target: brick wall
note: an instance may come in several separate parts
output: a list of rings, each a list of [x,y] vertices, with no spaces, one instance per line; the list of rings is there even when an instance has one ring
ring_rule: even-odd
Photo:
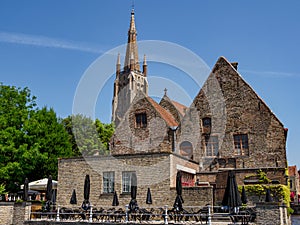
[[[122,194],[122,171],[136,171],[138,183],[137,199],[140,205],[144,205],[146,200],[147,188],[151,188],[153,203],[155,205],[160,205],[169,200],[169,196],[165,192],[170,189],[170,163],[169,154],[156,155],[154,154],[150,154],[146,155],[139,155],[108,157],[87,158],[59,159],[58,181],[58,205],[71,207],[69,203],[73,189],[77,190],[76,191],[79,207],[83,200],[83,193],[84,179],[86,174],[90,174],[91,186],[90,202],[96,207],[110,207],[112,203],[113,198],[112,194],[103,194],[103,181],[102,174],[106,171],[115,171],[115,189],[119,197],[119,201],[121,206],[128,204],[130,200],[130,194]]]
[[[83,200],[83,195],[84,179],[86,174],[90,175],[91,186],[90,201],[92,205],[97,208],[103,207],[104,208],[111,207],[113,198],[113,194],[103,194],[103,179],[102,174],[106,171],[115,171],[115,189],[119,197],[120,207],[123,207],[130,202],[130,194],[126,194],[122,193],[122,171],[135,171],[137,175],[138,188],[137,193],[137,200],[140,207],[147,207],[146,202],[147,189],[150,188],[152,196],[153,203],[150,207],[160,207],[164,205],[173,205],[176,196],[175,185],[176,171],[177,173],[176,165],[180,165],[196,169],[197,164],[180,157],[171,154],[146,154],[142,155],[120,155],[113,157],[100,157],[61,159],[59,160],[58,181],[58,204],[62,207],[80,207]],[[69,202],[74,188],[76,190],[78,205],[72,206]],[[198,205],[202,203],[201,196],[201,188],[196,191],[188,191],[190,193],[199,195],[199,201],[189,203],[189,205]],[[211,195],[206,195],[208,193],[206,189],[203,193],[206,197],[203,201],[203,204],[211,201]]]
[[[149,101],[143,96],[140,98],[137,96],[127,112],[123,121],[118,126],[112,139],[111,150],[111,155],[124,154],[132,154],[162,152],[171,152],[171,139],[168,133],[169,127],[164,120]],[[146,113],[147,117],[147,126],[144,128],[136,128],[135,117],[136,113]]]
[[[290,225],[291,223],[290,218],[288,218],[287,213],[287,208],[284,206],[280,205],[277,203],[260,203],[256,205],[256,212],[257,216],[256,223],[258,225]]]
[[[29,219],[30,217],[30,215],[31,203],[21,202],[23,203],[16,203],[14,204],[13,217],[13,225],[23,225],[24,221]]]
[[[161,100],[159,104],[160,105],[169,112],[171,113],[171,114],[175,119],[178,123],[180,123],[182,118],[180,114],[176,108],[172,103],[170,99],[165,95]]]
[[[215,205],[220,205],[223,198],[227,182],[228,171],[208,172],[203,171],[196,174],[196,178],[200,181],[207,182],[211,183],[214,187],[214,195]],[[282,184],[286,184],[286,180],[284,176],[285,171],[282,167],[282,169],[278,168],[262,168],[262,171],[266,173],[267,178],[271,180],[275,180]],[[243,185],[247,185],[244,183],[245,177],[246,177],[250,175],[256,175],[259,168],[252,168],[248,169],[234,169],[237,183],[239,186]],[[254,202],[258,202],[262,200],[258,198],[257,196],[257,198],[253,198]]]
[[[286,161],[285,138],[283,125],[254,91],[242,78],[226,59],[221,57],[216,64],[212,72],[197,96],[194,101],[192,106],[186,116],[191,118],[184,118],[182,125],[180,141],[188,140],[192,140],[194,148],[194,160],[204,163],[204,170],[217,170],[220,168],[248,168],[271,167],[277,167],[286,168]],[[212,127],[210,135],[214,135],[218,136],[219,142],[219,148],[218,159],[208,158],[202,158],[205,154],[203,129],[201,120],[206,117],[210,117],[212,121]],[[233,135],[236,134],[248,134],[249,155],[240,156],[235,153]],[[189,139],[188,132],[184,131],[192,131]]]
[[[0,225],[23,225],[24,221],[29,219],[31,206],[31,203],[21,202],[23,203],[9,202],[0,202]]]
[[[14,203],[12,202],[0,202],[0,225],[9,225],[13,224],[14,205]]]

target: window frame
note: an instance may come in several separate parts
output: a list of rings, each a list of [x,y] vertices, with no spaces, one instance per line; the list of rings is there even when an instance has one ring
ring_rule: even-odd
[[[211,118],[209,117],[205,117],[202,119],[202,123],[203,127],[210,128],[211,128],[212,124]],[[208,125],[207,122],[207,121],[209,121]]]
[[[202,132],[207,135],[211,133],[212,123],[212,119],[209,117],[206,117],[202,118]]]
[[[205,136],[204,137],[204,143],[205,153],[205,157],[216,157],[218,155],[219,149],[219,143],[218,136],[216,135],[207,135]],[[211,154],[208,154],[209,153]]]
[[[147,116],[146,112],[138,112],[140,113],[135,113],[135,128],[146,128],[147,126]]]
[[[103,193],[107,193],[106,194],[110,193],[114,193],[115,189],[115,172],[113,171],[107,171],[103,172]]]
[[[249,141],[248,134],[235,134],[233,135],[234,149],[234,154],[240,156],[249,156]]]
[[[137,173],[134,171],[122,171],[122,193],[131,193],[131,180],[132,174]],[[124,179],[126,174],[127,175],[129,176],[126,176],[126,180]]]

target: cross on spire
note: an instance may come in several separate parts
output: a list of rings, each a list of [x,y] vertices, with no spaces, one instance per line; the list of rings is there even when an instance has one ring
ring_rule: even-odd
[[[128,32],[128,39],[126,53],[124,65],[124,69],[125,71],[129,69],[140,71],[140,68],[138,56],[137,40],[136,38],[137,34],[135,24],[135,17],[134,8],[132,8],[131,15],[130,24]],[[130,68],[131,62],[132,64],[131,60],[133,60],[133,67]]]
[[[164,95],[167,96],[167,88],[165,88],[164,91]]]

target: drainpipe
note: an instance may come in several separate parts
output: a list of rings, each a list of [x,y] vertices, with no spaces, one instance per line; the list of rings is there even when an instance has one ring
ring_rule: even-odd
[[[176,152],[176,131],[178,127],[179,126],[170,126],[169,128],[171,129],[172,133],[172,152]]]

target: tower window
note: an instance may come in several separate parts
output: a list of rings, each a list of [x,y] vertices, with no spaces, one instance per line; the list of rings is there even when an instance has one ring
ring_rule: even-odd
[[[218,137],[219,136],[205,136],[205,144],[206,156],[209,157],[213,157],[218,155],[219,148]]]
[[[139,113],[135,115],[136,121],[136,128],[143,128],[147,127],[147,117],[146,113]]]
[[[239,135],[234,135],[234,139],[235,153],[237,155],[249,155],[248,137],[248,135],[246,134],[237,134]]]

